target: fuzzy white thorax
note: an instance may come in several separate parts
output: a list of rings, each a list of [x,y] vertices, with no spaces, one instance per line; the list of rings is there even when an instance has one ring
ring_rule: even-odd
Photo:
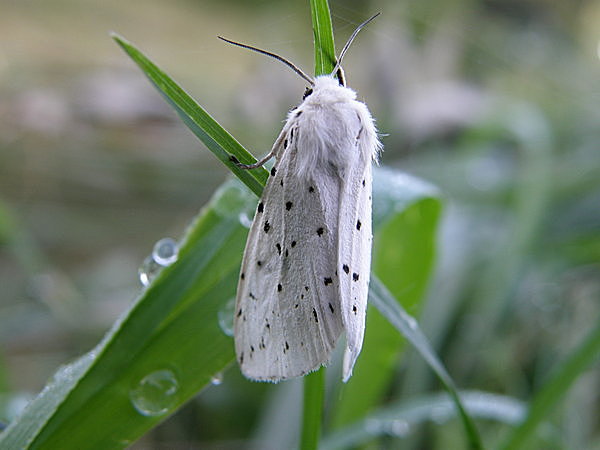
[[[356,100],[356,93],[350,88],[340,85],[337,79],[330,75],[322,75],[315,79],[312,93],[295,109],[289,112],[287,126],[297,126],[301,131],[298,137],[298,147],[306,150],[299,156],[298,177],[306,177],[317,169],[326,167],[330,164],[341,169],[352,164],[354,158],[369,160],[377,160],[381,146],[378,140],[373,119],[365,104]],[[359,153],[348,153],[348,149],[358,147]],[[361,128],[360,137],[355,131]]]

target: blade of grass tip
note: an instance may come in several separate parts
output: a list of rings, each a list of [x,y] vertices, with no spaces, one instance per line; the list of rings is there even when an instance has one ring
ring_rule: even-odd
[[[513,431],[504,444],[499,447],[503,450],[525,449],[531,446],[527,444],[540,423],[548,416],[577,378],[587,367],[597,359],[600,352],[600,320],[595,327],[582,342],[558,367],[554,373],[535,396],[530,405],[528,413],[524,421]]]
[[[372,275],[370,285],[369,300],[390,322],[415,348],[435,373],[453,400],[463,424],[470,448],[479,450],[484,448],[479,434],[475,425],[463,405],[453,381],[443,365],[431,347],[426,337],[420,329],[416,320],[403,310],[401,306],[378,278]]]
[[[132,44],[113,32],[112,37],[125,52],[139,67],[169,104],[174,108],[177,113],[194,134],[199,138],[214,155],[220,160],[250,189],[259,197],[268,177],[268,172],[263,168],[249,170],[241,169],[235,164],[236,160],[246,164],[256,162],[255,158],[216,121],[188,94],[173,80],[160,69]]]
[[[324,367],[304,377],[304,393],[303,416],[302,430],[300,448],[302,450],[314,450],[318,448],[322,421],[324,394],[325,374]]]
[[[336,59],[332,24],[329,6],[327,0],[310,0],[312,23],[314,36],[315,54],[315,75],[317,76],[331,73],[335,65]]]

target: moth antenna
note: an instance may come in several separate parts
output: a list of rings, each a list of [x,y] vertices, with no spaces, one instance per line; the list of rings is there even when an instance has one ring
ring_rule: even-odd
[[[340,68],[343,58],[353,41],[357,35],[361,30],[363,28],[378,16],[381,14],[377,13],[362,23],[357,27],[344,46],[341,52],[337,62],[332,72],[331,71],[332,75],[336,73]]]
[[[251,50],[256,52],[273,58],[283,63],[289,67],[312,86],[314,85],[314,81],[300,69],[292,63],[284,58],[278,55],[271,52],[267,51],[245,44],[230,40],[220,36],[216,36],[220,39],[228,43],[247,49]]]

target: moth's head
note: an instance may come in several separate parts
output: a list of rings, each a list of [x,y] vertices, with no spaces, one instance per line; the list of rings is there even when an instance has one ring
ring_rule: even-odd
[[[307,88],[303,97],[303,101],[307,104],[320,105],[350,101],[356,99],[356,95],[354,91],[340,84],[339,80],[337,77],[330,75],[322,75],[315,78],[313,86]]]
[[[343,69],[340,66],[337,71],[333,72],[329,75],[321,76],[317,77],[311,85],[306,87],[302,99],[303,101],[313,93],[315,89],[315,85],[318,79],[323,78],[328,78],[336,80],[338,86],[344,87],[346,86],[346,82]]]

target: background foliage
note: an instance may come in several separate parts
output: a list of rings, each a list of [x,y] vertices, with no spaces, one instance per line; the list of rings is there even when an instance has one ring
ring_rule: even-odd
[[[139,43],[255,154],[263,154],[272,144],[287,110],[298,102],[304,87],[293,74],[256,55],[225,47],[213,36],[220,34],[281,53],[310,71],[312,44],[308,6],[303,2],[107,2],[91,7],[88,3],[66,0],[59,2],[4,3],[0,23],[0,373],[0,418],[8,423],[59,367],[91,349],[139,293],[136,271],[156,240],[166,235],[177,236],[228,174],[182,125],[106,34],[111,28]],[[529,402],[557,367],[598,323],[600,239],[600,159],[598,155],[598,24],[600,9],[598,1],[562,2],[427,1],[413,2],[331,2],[338,47],[358,22],[380,10],[384,15],[362,33],[344,63],[350,84],[368,103],[386,137],[384,163],[435,183],[446,198],[437,245],[436,275],[425,296],[421,291],[405,307],[418,318],[459,387],[503,394]],[[133,447],[144,448],[182,445],[233,447],[251,439],[276,445],[297,431],[299,407],[297,382],[274,386],[247,383],[234,366],[218,381]],[[544,407],[543,421],[535,442],[544,448],[599,448],[597,367],[577,371],[577,381],[555,410]],[[439,390],[428,368],[408,350],[398,354],[398,346],[385,357],[371,350],[361,364],[388,364],[396,372],[379,396],[392,406],[397,400],[421,398]],[[426,448],[459,448],[463,439],[459,423],[441,414],[419,421],[425,428],[389,428],[385,433]],[[368,413],[363,409],[341,408],[326,415],[331,430]],[[480,420],[479,427],[488,444],[500,442],[510,427]],[[378,331],[381,325],[370,323],[367,333]],[[425,253],[414,248],[415,262]]]

